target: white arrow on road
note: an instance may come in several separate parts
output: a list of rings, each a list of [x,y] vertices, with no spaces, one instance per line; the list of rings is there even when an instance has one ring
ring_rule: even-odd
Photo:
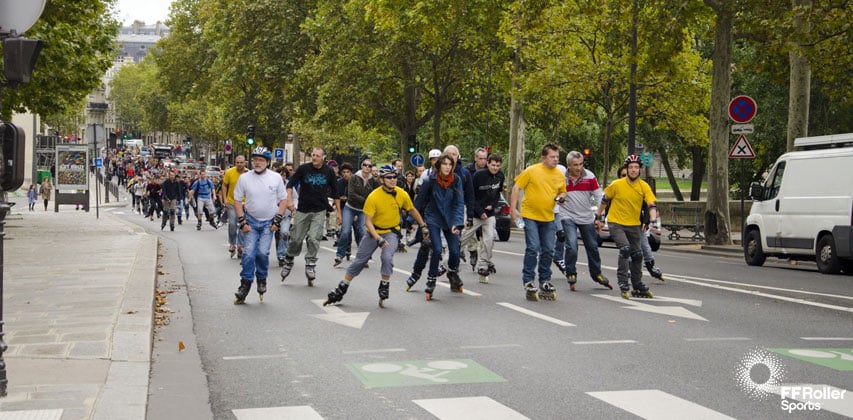
[[[311,301],[325,312],[324,314],[310,315],[319,319],[328,321],[352,328],[361,329],[367,318],[370,313],[366,312],[347,313],[335,305],[323,306],[325,300],[321,299]]]
[[[592,296],[627,304],[625,308],[635,310],[691,319],[704,321],[708,320],[680,306],[656,306],[634,300],[625,300],[619,296],[596,294]],[[660,298],[656,297],[653,299],[649,299],[649,301],[660,300],[674,300],[674,298]],[[689,304],[696,306],[701,306],[701,301],[693,301]]]

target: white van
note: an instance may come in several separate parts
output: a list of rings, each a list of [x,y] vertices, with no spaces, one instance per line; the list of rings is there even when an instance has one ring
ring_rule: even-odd
[[[804,260],[815,260],[820,273],[834,274],[843,271],[853,275],[853,133],[838,135],[801,138],[795,140],[795,148],[802,151],[789,152],[780,156],[763,184],[753,183],[750,187],[750,196],[754,201],[746,221],[743,237],[744,254],[747,265],[762,266],[767,256]]]
[[[141,150],[143,146],[143,140],[141,139],[122,139],[123,143],[127,150],[131,150],[131,152],[135,148],[141,151]]]

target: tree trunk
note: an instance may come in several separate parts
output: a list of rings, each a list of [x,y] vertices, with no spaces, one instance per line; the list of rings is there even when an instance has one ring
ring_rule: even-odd
[[[524,136],[525,124],[523,112],[523,102],[518,91],[514,86],[511,95],[510,122],[509,154],[506,184],[509,191],[514,184],[514,179],[524,170],[525,158],[525,140]],[[513,81],[513,85],[517,84]]]
[[[727,245],[732,243],[729,225],[729,212],[728,149],[729,143],[727,109],[731,94],[732,27],[733,15],[724,4],[717,8],[714,51],[712,57],[713,61],[711,103],[709,119],[710,127],[708,196],[706,210],[704,216],[704,231],[706,243],[710,245]]]
[[[674,195],[678,202],[685,201],[670,166],[668,157],[666,153],[665,146],[659,150],[661,160],[660,164],[662,165],[666,173]]]
[[[808,133],[808,122],[810,98],[810,63],[807,57],[800,52],[798,45],[789,52],[790,69],[789,94],[789,104],[787,128],[787,151],[792,151],[794,147],[794,140],[799,137],[806,137]],[[794,24],[802,30],[807,23],[798,17]],[[812,0],[802,0],[798,2],[804,6],[811,6]],[[794,7],[798,1],[795,0]],[[806,28],[803,32],[808,32]]]
[[[691,175],[691,188],[690,201],[700,201],[701,197],[701,183],[703,182],[705,174],[705,166],[703,152],[703,148],[699,146],[691,146],[692,156],[692,162],[693,172]]]

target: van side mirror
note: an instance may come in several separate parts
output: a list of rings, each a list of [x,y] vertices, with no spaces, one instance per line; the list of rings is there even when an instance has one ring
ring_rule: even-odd
[[[764,196],[764,187],[758,182],[751,182],[749,189],[749,196],[752,200],[757,201],[761,201]]]

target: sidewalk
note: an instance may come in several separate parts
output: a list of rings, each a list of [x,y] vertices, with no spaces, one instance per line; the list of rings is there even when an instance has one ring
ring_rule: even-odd
[[[9,193],[9,201],[17,203],[6,218],[4,243],[3,312],[5,342],[9,346],[3,357],[7,365],[7,396],[0,399],[0,420],[19,419],[145,419],[152,343],[153,298],[157,263],[157,238],[103,210],[107,207],[126,206],[126,201],[101,205],[98,219],[92,194],[90,211],[75,211],[74,206],[61,206],[59,214],[54,212],[52,200],[46,213],[40,199],[34,212],[28,212],[26,198]]]

